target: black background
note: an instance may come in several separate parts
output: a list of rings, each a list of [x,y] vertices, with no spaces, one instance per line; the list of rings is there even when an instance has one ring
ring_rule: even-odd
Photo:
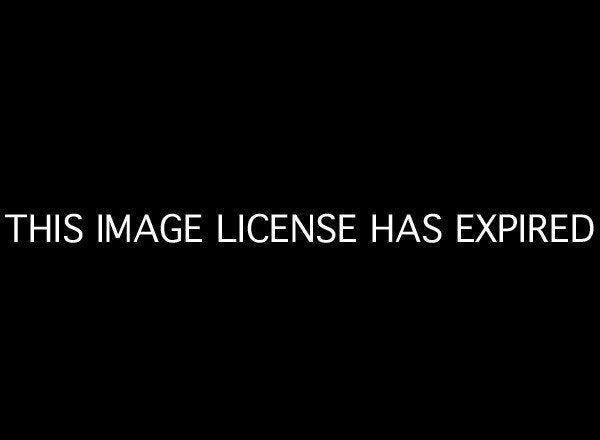
[[[271,246],[259,248],[178,247],[14,246],[3,240],[3,324],[11,413],[22,416],[37,408],[53,426],[82,420],[88,426],[108,427],[114,421],[133,420],[135,426],[174,430],[187,421],[203,426],[207,419],[226,429],[273,428],[281,422],[288,433],[328,420],[331,430],[401,428],[407,419],[427,430],[473,428],[481,421],[488,430],[511,429],[515,422],[532,421],[531,427],[573,428],[573,413],[582,421],[588,412],[585,398],[593,392],[593,342],[597,335],[594,275],[597,241],[586,245],[518,246],[461,246],[455,243],[453,219],[457,213],[585,213],[597,219],[593,154],[597,94],[591,30],[580,17],[549,20],[539,15],[451,11],[310,14],[237,10],[218,15],[211,11],[153,15],[120,13],[100,20],[99,12],[63,22],[29,12],[7,34],[3,63],[3,109],[2,212],[42,213],[151,212],[201,213],[209,218],[219,212],[355,212],[361,214],[361,244],[318,247]],[[447,222],[444,241],[438,246],[371,247],[365,221],[373,213],[440,213]]]

